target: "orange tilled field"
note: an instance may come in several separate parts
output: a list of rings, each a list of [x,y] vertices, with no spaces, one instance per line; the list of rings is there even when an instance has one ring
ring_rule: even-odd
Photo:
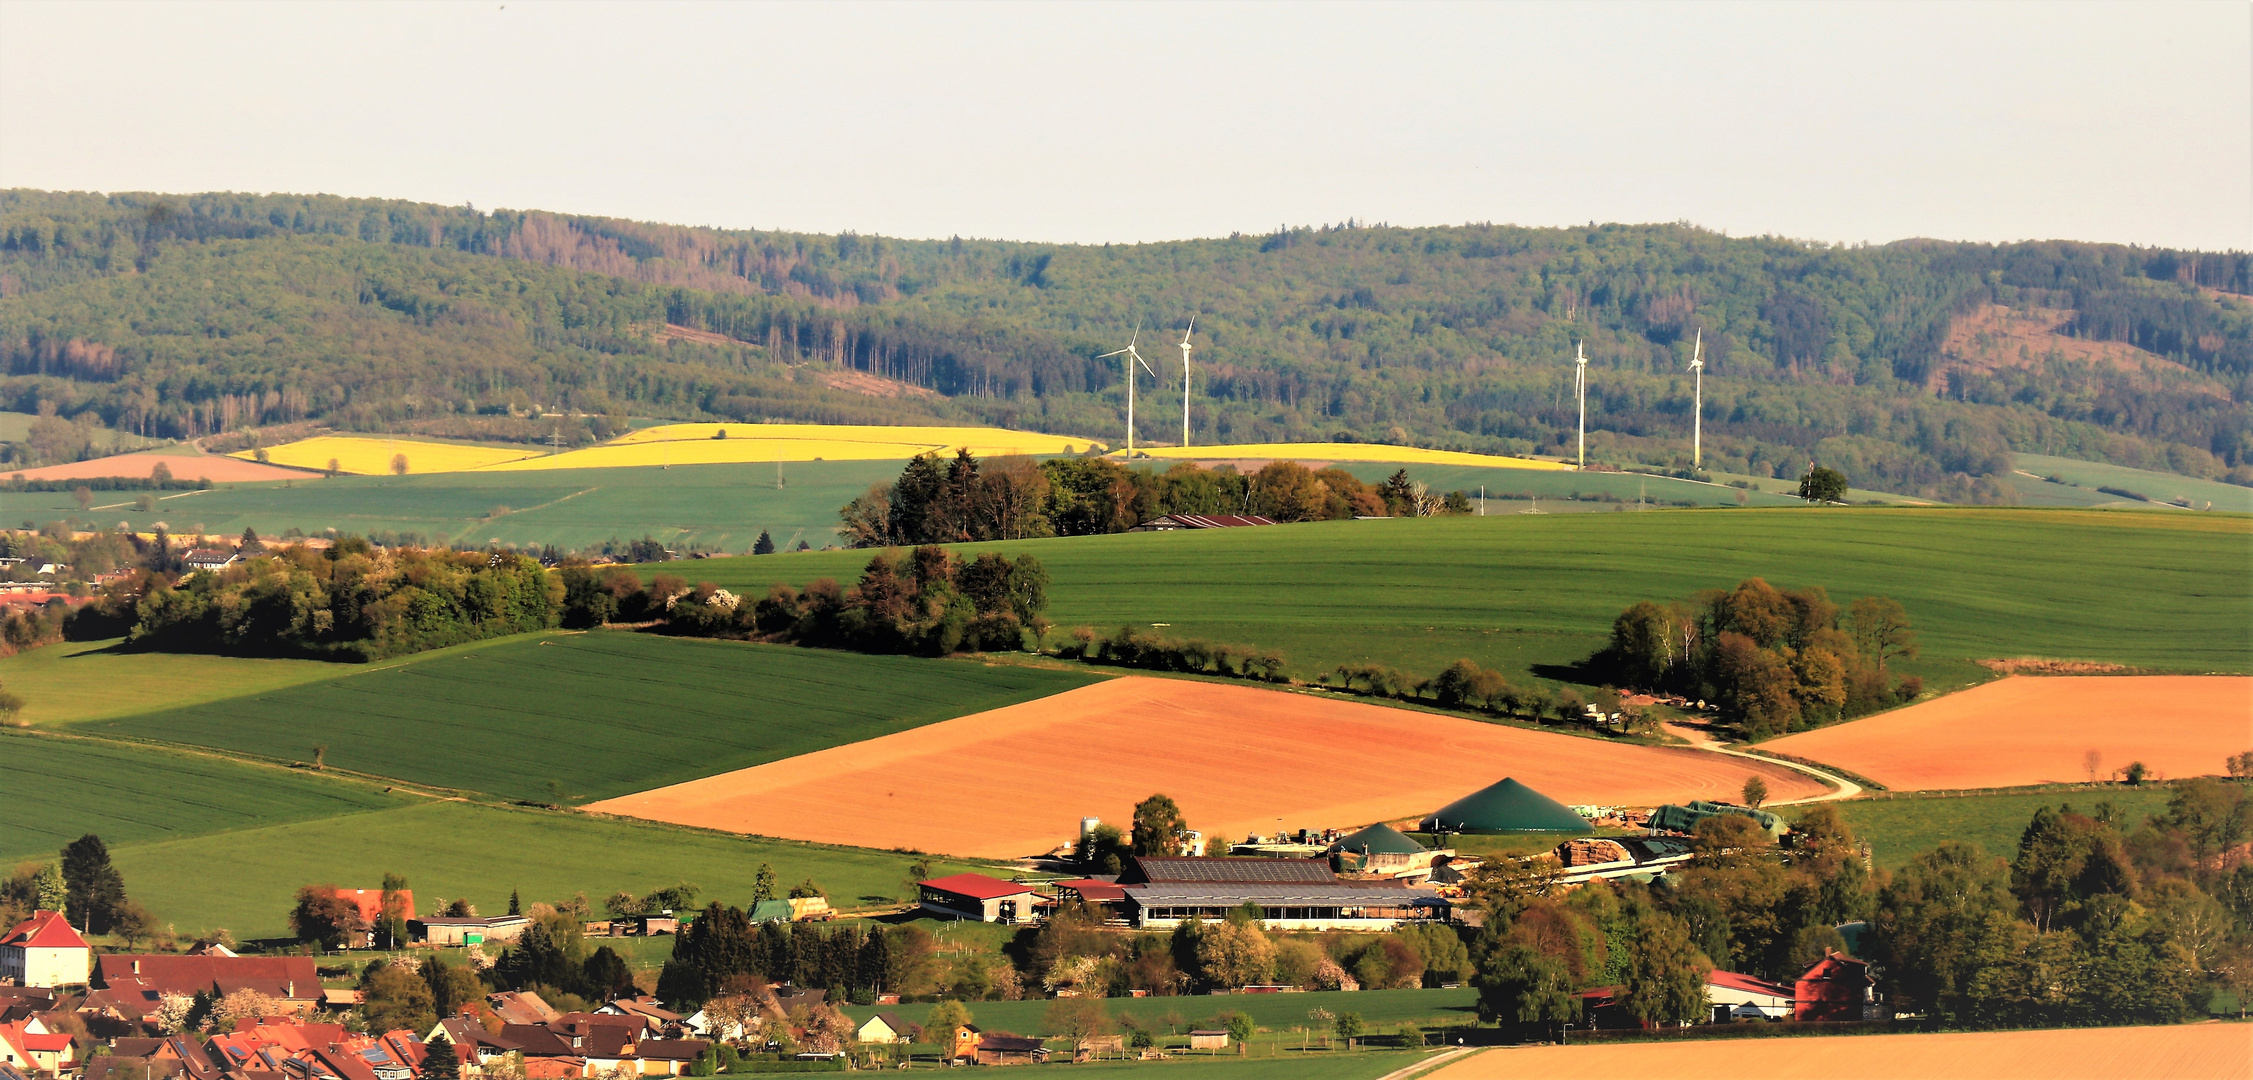
[[[132,453],[67,464],[4,472],[6,477],[20,475],[29,480],[62,480],[104,477],[149,477],[158,463],[165,465],[177,480],[208,479],[216,483],[295,479],[306,479],[310,474],[304,470],[289,469],[218,455]]]
[[[1697,798],[1735,798],[1748,775],[1761,774],[1776,800],[1822,793],[1823,785],[1794,771],[1701,751],[1603,742],[1318,696],[1212,683],[1125,676],[1038,700],[738,771],[591,804],[590,810],[717,829],[846,845],[998,858],[1043,853],[1072,838],[1083,815],[1125,824],[1134,803],[1157,791],[1177,799],[1190,826],[1217,840],[1305,827],[1346,827],[1423,815],[1508,775],[1562,802],[1646,805]]]
[[[2012,677],[1896,711],[1764,743],[1760,748],[1835,765],[1899,790],[1957,789],[2090,780],[2089,752],[2096,751],[2095,779],[2107,779],[2134,760],[2165,779],[2223,773],[2227,756],[2253,748],[2253,678],[2226,676]]]
[[[1748,1077],[1820,1076],[1825,1080],[1905,1080],[1928,1077],[1955,1080],[2245,1080],[2253,1075],[2253,1025],[2212,1022],[2169,1027],[1744,1039],[1491,1049],[1425,1075],[1430,1080],[1543,1080],[1594,1077],[1664,1076],[1669,1080],[1743,1080]]]

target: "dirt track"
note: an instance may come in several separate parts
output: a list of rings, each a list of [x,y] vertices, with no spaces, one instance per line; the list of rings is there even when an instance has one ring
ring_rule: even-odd
[[[1424,1075],[1423,1080],[1530,1080],[1660,1076],[1673,1080],[1745,1080],[1752,1077],[1820,1076],[1826,1080],[1900,1080],[1941,1076],[1954,1080],[2243,1080],[2253,1076],[2253,1026],[2223,1022],[2167,1027],[1778,1038],[1491,1049]]]
[[[1126,676],[1039,700],[798,757],[589,805],[590,810],[748,833],[859,846],[1008,859],[1049,850],[1073,836],[1082,815],[1125,823],[1135,802],[1157,791],[1174,796],[1191,826],[1214,838],[1237,839],[1249,831],[1356,825],[1418,816],[1509,775],[1564,803],[1634,804],[1736,797],[1747,775],[1760,774],[1777,800],[1822,792],[1820,783],[1781,767],[1694,750],[1610,743],[1317,696],[1243,686]]]
[[[2099,752],[2098,779],[2109,779],[2114,770],[2138,759],[2162,778],[2221,773],[2228,755],[2253,748],[2253,679],[2230,676],[2013,677],[1892,712],[1760,744],[1761,749],[1835,765],[1899,790],[1955,789],[2088,780],[2087,751]]]

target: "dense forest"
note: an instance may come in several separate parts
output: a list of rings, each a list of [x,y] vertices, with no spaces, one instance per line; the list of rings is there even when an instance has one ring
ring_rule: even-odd
[[[1338,226],[1155,244],[1084,246],[698,229],[559,215],[314,196],[68,194],[0,192],[0,408],[98,418],[133,433],[175,438],[311,419],[350,429],[430,430],[545,439],[535,411],[845,422],[976,420],[1112,438],[1120,428],[1124,370],[1097,359],[1139,324],[1160,352],[1197,315],[1194,438],[1207,442],[1349,438],[1490,451],[1558,452],[1572,422],[1569,355],[1585,339],[1591,362],[1591,449],[1600,461],[1687,467],[1692,339],[1704,332],[1706,466],[1790,478],[1815,461],[1841,468],[1858,485],[1967,501],[2002,501],[2012,451],[2045,452],[2253,483],[2253,256],[2054,242],[1995,245],[1916,240],[1865,248],[1725,236],[1683,225],[1566,228]],[[2029,352],[2015,366],[1965,361],[1948,342],[1964,315],[1993,308],[2059,315],[2047,338],[2134,346],[2141,366]],[[838,375],[876,376],[937,393],[874,397],[844,387]],[[1160,363],[1155,395],[1179,394],[1179,370]],[[1138,437],[1161,441],[1171,427],[1161,408]]]

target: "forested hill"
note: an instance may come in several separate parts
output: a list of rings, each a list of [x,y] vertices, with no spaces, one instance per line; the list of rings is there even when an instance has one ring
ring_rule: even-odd
[[[175,436],[310,419],[345,427],[534,435],[528,407],[702,418],[883,422],[970,418],[1117,439],[1124,389],[1117,361],[1093,361],[1141,323],[1162,401],[1179,393],[1179,327],[1197,314],[1196,438],[1203,442],[1350,438],[1480,450],[1557,451],[1572,425],[1569,357],[1584,338],[1592,365],[1591,450],[1600,460],[1687,465],[1692,336],[1705,330],[1707,466],[1795,477],[1810,459],[1842,468],[1859,485],[1968,501],[2003,500],[2010,451],[2045,452],[2253,483],[2253,257],[2059,242],[1998,245],[1919,241],[1853,248],[1721,235],[1680,225],[1572,228],[1339,226],[1169,243],[1091,246],[710,230],[546,214],[314,196],[105,195],[0,192],[0,408],[86,413],[136,433]],[[1162,442],[1179,418],[1154,406],[1137,437]]]

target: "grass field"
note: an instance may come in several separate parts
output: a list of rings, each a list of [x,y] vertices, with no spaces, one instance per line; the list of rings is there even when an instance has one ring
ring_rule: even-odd
[[[2130,824],[2139,827],[2147,816],[2164,812],[2170,793],[2163,787],[2113,788],[1960,796],[1918,796],[1848,800],[1831,804],[1857,835],[1871,844],[1873,859],[1880,868],[1895,868],[1951,839],[1975,843],[1989,854],[2009,858],[2015,854],[2019,838],[2039,807],[2069,804],[2081,813],[2093,813],[2099,803],[2110,802]]]
[[[118,640],[67,642],[31,649],[0,660],[0,684],[26,702],[16,720],[29,726],[121,716],[260,692],[335,677],[339,665],[317,661],[243,658],[188,654],[127,652],[117,648]]]
[[[2149,501],[2164,503],[2181,500],[2194,509],[2245,512],[2253,511],[2253,488],[2159,472],[2043,455],[2017,454],[2014,460],[2019,473],[2008,477],[2021,496],[2021,501],[2030,505],[2090,505],[2135,506],[2141,502],[2098,489],[2108,487],[2141,495]]]
[[[1164,634],[1280,648],[1297,671],[1310,675],[1344,663],[1385,662],[1425,676],[1464,656],[1520,676],[1534,665],[1572,663],[1602,644],[1617,613],[1636,600],[1678,598],[1759,575],[1779,585],[1825,587],[1836,601],[1878,593],[1902,601],[1918,629],[1924,656],[1901,670],[1922,675],[1932,690],[1968,685],[1990,677],[1969,660],[2000,655],[2084,659],[2199,672],[2253,671],[2253,575],[2221,571],[2253,562],[2253,519],[2168,512],[1841,508],[1746,512],[1667,512],[1330,522],[1264,528],[1131,534],[965,546],[1036,554],[1052,576],[1049,616],[1061,626],[1158,626]],[[702,561],[686,569],[688,576],[756,594],[773,581],[855,580],[868,555],[842,551]]]
[[[408,459],[408,474],[463,471],[539,455],[543,452],[533,447],[497,447],[421,440],[355,436],[319,436],[266,449],[271,463],[315,470],[326,469],[333,459],[341,472],[363,475],[391,475],[395,456],[403,455]],[[231,456],[254,461],[256,451],[242,451]]]
[[[620,795],[867,739],[1084,685],[1097,677],[1090,673],[663,637],[615,631],[584,633],[558,631],[373,669],[338,666],[327,680],[193,706],[87,723],[80,731],[214,747],[237,755],[311,761],[315,745],[327,745],[329,767],[445,788],[486,792],[512,799],[577,802]]]
[[[1308,1012],[1319,1007],[1334,1014],[1359,1013],[1371,1034],[1390,1034],[1393,1027],[1410,1021],[1425,1026],[1476,1023],[1477,990],[1466,988],[1454,990],[1434,989],[1164,997],[1107,1000],[1110,1016],[1131,1015],[1142,1023],[1164,1026],[1162,1017],[1174,1012],[1190,1024],[1201,1025],[1226,1011],[1249,1015],[1260,1028],[1278,1032],[1312,1026]],[[1006,1030],[1022,1035],[1051,1035],[1044,1018],[1052,1000],[1027,1000],[1012,1002],[970,1002],[974,1023],[984,1030]],[[843,1007],[858,1022],[879,1011],[897,1011],[903,1020],[920,1023],[929,1005]]]
[[[282,935],[294,890],[306,883],[373,888],[387,870],[405,875],[421,909],[435,907],[438,899],[466,898],[485,914],[503,913],[512,887],[528,902],[561,900],[583,891],[597,907],[614,891],[644,892],[685,880],[700,886],[698,905],[714,900],[746,907],[761,863],[769,864],[786,885],[811,877],[840,906],[891,902],[907,894],[906,876],[913,856],[728,836],[566,814],[445,801],[158,843],[112,845],[112,854],[132,896],[184,933],[223,926],[244,937]],[[975,869],[971,864],[949,862],[938,873]]]
[[[196,837],[284,822],[309,820],[401,806],[408,797],[386,794],[379,788],[197,754],[24,733],[0,733],[0,865],[21,858],[52,858],[62,846],[92,831],[112,845]]]
[[[785,550],[801,539],[816,548],[836,543],[837,510],[871,485],[896,478],[901,463],[881,461],[786,464],[779,490],[775,465],[706,465],[642,468],[356,476],[227,486],[163,501],[153,514],[124,510],[95,518],[106,525],[122,518],[144,533],[163,520],[180,532],[199,525],[214,535],[238,535],[246,526],[273,540],[293,528],[312,536],[333,528],[344,533],[414,533],[435,544],[557,545],[571,550],[649,535],[676,549],[692,545],[747,554],[762,528]],[[79,514],[68,492],[8,495],[7,518],[46,521]]]
[[[673,441],[724,441],[736,443],[772,442],[817,447],[821,444],[840,449],[858,445],[914,445],[948,453],[959,447],[969,449],[975,456],[1072,454],[1087,451],[1094,441],[1085,437],[1058,435],[983,426],[909,426],[709,423],[660,424],[637,429],[613,440],[611,446]]]

